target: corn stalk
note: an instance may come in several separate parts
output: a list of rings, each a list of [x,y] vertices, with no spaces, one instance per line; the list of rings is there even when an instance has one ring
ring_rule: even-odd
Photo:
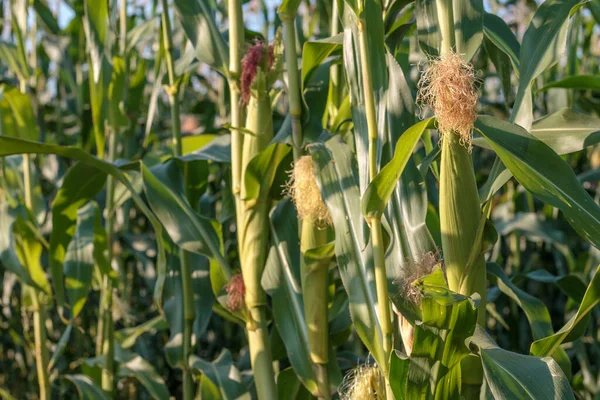
[[[443,254],[448,278],[449,290],[469,296],[477,292],[481,297],[481,302],[479,306],[478,323],[485,327],[485,310],[486,278],[485,261],[482,254],[478,254],[471,260],[471,252],[475,243],[479,242],[477,233],[481,215],[479,199],[471,156],[468,150],[459,142],[458,135],[450,133],[443,136],[440,171],[440,224]],[[441,57],[455,50],[454,20],[452,0],[437,1],[439,28],[441,32]],[[470,356],[462,361],[463,394],[467,398],[478,398],[483,376],[480,362],[476,357]]]
[[[391,320],[390,305],[388,299],[388,286],[385,262],[385,252],[380,218],[375,218],[368,221],[371,229],[375,274],[378,304],[379,316],[383,337],[383,346],[386,363],[389,358],[392,346],[392,337],[393,329]],[[368,151],[369,159],[369,177],[371,182],[378,173],[377,162],[377,147],[378,135],[374,94],[370,65],[370,60],[367,42],[367,28],[365,19],[361,19],[357,23],[359,35],[359,46],[363,83],[369,143]],[[387,378],[388,365],[381,365],[382,370]]]
[[[191,400],[194,396],[194,387],[188,361],[189,357],[192,352],[192,343],[193,327],[195,318],[194,297],[192,285],[192,272],[188,253],[181,248],[179,252],[180,264],[180,276],[182,288],[184,323],[182,343],[183,377],[183,396],[184,400]],[[162,0],[163,11],[162,16],[162,25],[163,43],[165,50],[165,59],[167,66],[169,85],[167,90],[169,101],[171,108],[171,126],[173,137],[174,156],[182,156],[181,125],[179,95],[179,84],[176,77],[172,49],[173,51],[172,34],[170,24],[169,9],[167,0]],[[185,169],[183,181],[187,181],[187,172]]]

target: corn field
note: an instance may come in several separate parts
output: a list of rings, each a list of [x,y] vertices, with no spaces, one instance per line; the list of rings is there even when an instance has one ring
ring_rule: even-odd
[[[600,169],[600,0],[0,0],[0,399],[150,399],[257,400],[600,399]]]

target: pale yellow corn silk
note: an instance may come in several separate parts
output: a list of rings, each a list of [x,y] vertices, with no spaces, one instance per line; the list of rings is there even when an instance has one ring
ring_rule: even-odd
[[[479,83],[474,69],[472,65],[463,60],[461,55],[451,52],[441,57],[429,61],[419,80],[417,102],[432,109],[437,120],[439,130],[443,136],[450,134],[458,134],[460,138],[460,143],[470,151],[472,147],[472,134],[474,122],[477,116],[478,89]]]
[[[290,171],[290,177],[285,190],[292,199],[297,209],[298,217],[304,220],[308,220],[319,225],[332,225],[332,220],[329,211],[322,199],[320,190],[316,182],[311,156],[301,156],[294,164],[292,171]]]
[[[339,391],[341,400],[385,400],[385,380],[379,368],[375,365],[361,365],[346,375]]]
[[[421,293],[417,287],[413,286],[413,282],[426,276],[432,273],[435,266],[441,263],[439,251],[437,252],[429,251],[416,260],[407,260],[406,267],[403,276],[395,280],[394,283],[398,285],[400,290],[400,294],[406,301],[419,306],[421,299]]]

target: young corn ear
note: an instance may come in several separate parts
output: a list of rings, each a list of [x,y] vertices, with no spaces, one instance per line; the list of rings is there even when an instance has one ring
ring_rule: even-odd
[[[321,261],[313,263],[307,263],[304,256],[308,250],[316,248],[327,243],[327,231],[319,227],[315,222],[306,219],[302,221],[300,248],[302,256],[301,261],[301,272],[305,318],[308,331],[308,337],[311,360],[314,364],[320,386],[319,389],[324,398],[330,398],[330,392],[327,366],[329,359],[328,349],[329,345],[328,316],[328,295],[329,275],[328,261]]]
[[[247,103],[247,116],[245,128],[251,133],[244,138],[242,156],[241,209],[242,215],[238,218],[242,223],[239,236],[239,244],[243,279],[245,286],[245,302],[249,311],[248,336],[251,362],[255,377],[257,391],[259,399],[268,399],[277,397],[269,340],[265,307],[267,303],[266,295],[261,285],[261,279],[264,269],[267,254],[269,223],[269,210],[270,202],[268,198],[248,199],[246,183],[243,178],[247,167],[251,160],[266,148],[273,136],[271,100],[268,91],[268,77],[272,62],[272,49],[261,43],[257,43],[249,48],[243,61],[242,86],[242,97]]]
[[[485,327],[486,293],[486,268],[483,253],[479,253],[473,260],[472,265],[468,265],[471,252],[474,248],[476,241],[478,227],[481,216],[480,204],[471,157],[467,149],[460,143],[460,139],[454,135],[446,135],[442,143],[442,151],[440,171],[440,224],[442,244],[447,277],[450,290],[469,296],[477,292],[481,297],[478,313],[478,323]],[[482,379],[481,362],[475,357],[469,356],[461,362],[463,371],[462,378],[463,395],[467,398],[477,398],[480,390]]]

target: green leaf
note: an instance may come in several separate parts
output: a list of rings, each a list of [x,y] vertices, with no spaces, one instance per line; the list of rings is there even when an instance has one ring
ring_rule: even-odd
[[[570,76],[560,80],[552,82],[539,89],[538,92],[545,91],[552,88],[561,88],[583,90],[600,90],[600,76],[590,75],[579,75],[577,76]]]
[[[28,285],[35,285],[29,273],[28,269],[23,266],[18,258],[15,243],[15,237],[13,232],[13,228],[16,221],[15,211],[11,210],[8,201],[4,200],[0,202],[0,259],[3,267],[12,272],[24,283]]]
[[[515,286],[511,280],[506,275],[499,265],[495,263],[487,263],[486,269],[488,274],[495,276],[497,279],[498,288],[505,294],[511,298],[524,312],[529,322],[532,334],[534,340],[538,340],[547,336],[554,334],[552,323],[548,310],[543,302]],[[571,376],[571,363],[566,352],[562,348],[558,348],[556,353],[554,354],[554,358],[558,363],[567,377]]]
[[[578,233],[596,247],[600,247],[600,208],[580,184],[572,170],[564,160],[545,144],[531,135],[519,126],[487,116],[480,116],[475,123],[475,127],[486,139],[503,162],[525,188],[546,203],[561,209],[569,222]]]
[[[153,399],[158,400],[169,400],[170,394],[164,380],[152,365],[138,354],[127,352],[117,348],[115,358],[118,362],[118,370],[117,374],[119,378],[130,377],[137,379],[148,392]]]
[[[106,179],[106,173],[93,166],[80,162],[73,165],[67,172],[51,206],[52,214],[52,231],[50,237],[49,259],[50,263],[50,269],[58,308],[64,305],[64,284],[63,280],[64,274],[63,265],[68,246],[75,233],[78,209],[94,198],[103,189]]]
[[[415,283],[423,295],[420,303],[421,321],[414,324],[414,341],[409,360],[398,358],[392,361],[396,365],[394,370],[397,375],[393,379],[402,382],[395,392],[405,389],[405,399],[425,399],[434,394],[438,399],[441,394],[446,398],[459,398],[461,369],[461,361],[471,353],[466,344],[467,340],[473,335],[477,320],[477,311],[478,301],[452,292],[448,288],[442,269],[438,267],[431,274],[421,279]]]
[[[521,52],[521,47],[514,34],[510,28],[503,19],[496,15],[488,13],[484,13],[484,26],[483,30],[486,37],[497,48],[509,57],[511,63],[518,76],[520,67],[520,61],[519,56]]]
[[[224,274],[230,277],[231,273],[228,265],[220,251],[220,241],[212,221],[198,215],[188,202],[185,196],[182,180],[183,174],[176,161],[172,159],[149,170],[143,162],[140,164],[144,183],[144,189],[151,207],[173,241],[184,250],[207,256],[217,261],[221,267]]]
[[[290,151],[290,146],[283,145],[279,143],[275,143],[270,145],[253,158],[246,167],[244,178],[244,182],[243,201],[247,201],[259,199],[265,199],[269,194],[277,172],[277,168],[285,157]]]
[[[317,40],[310,40],[304,43],[302,54],[302,88],[304,89],[311,78],[319,66],[329,57],[342,49],[343,41],[343,34],[340,33],[334,36]]]
[[[214,11],[210,9],[209,2],[202,0],[175,0],[174,3],[176,14],[183,28],[186,35],[194,47],[196,56],[200,61],[206,63],[220,72],[227,77],[229,74],[228,66],[229,62],[229,55],[226,44],[214,21]]]
[[[532,118],[532,110],[530,85],[535,78],[558,61],[565,51],[568,22],[573,11],[583,4],[580,0],[547,0],[538,8],[523,38],[520,55],[521,64],[519,70],[519,85],[510,121],[515,122],[526,129],[531,128]]]
[[[568,381],[555,361],[549,357],[542,358],[523,355],[507,351],[499,348],[482,328],[478,327],[470,343],[479,350],[487,384],[494,398],[499,400],[510,399],[574,399]]]
[[[71,307],[71,320],[73,320],[78,316],[86,302],[90,291],[93,270],[95,261],[94,258],[94,226],[97,215],[99,212],[98,207],[95,202],[91,202],[78,211],[77,222],[77,226],[73,238],[69,244],[66,253],[64,263],[64,269],[66,293]]]
[[[30,140],[36,140],[40,137],[32,106],[31,101],[28,95],[21,92],[16,88],[3,85],[4,90],[0,97],[0,122],[3,135],[15,138]]]
[[[162,232],[162,226],[144,202],[139,196],[123,172],[111,164],[95,157],[84,151],[75,147],[65,147],[10,138],[0,136],[0,156],[5,156],[17,154],[55,154],[75,160],[96,168],[106,174],[110,174],[117,180],[126,186],[130,192],[135,203],[148,219],[154,230],[157,238],[161,238]],[[156,240],[158,257],[157,264],[157,279],[154,296],[157,304],[161,304],[162,288],[164,284],[166,269],[166,263],[163,240]]]
[[[510,106],[511,100],[514,96],[512,92],[510,59],[508,55],[497,48],[487,36],[483,39],[483,44],[490,60],[495,68],[502,85],[502,90],[504,97],[504,103],[508,109]]]
[[[374,218],[381,218],[399,179],[420,137],[433,121],[433,118],[429,118],[414,125],[410,128],[398,139],[393,157],[390,161],[375,177],[368,186],[361,201],[361,207],[362,213],[367,219]]]
[[[29,75],[29,71],[27,63],[23,63],[23,61],[19,54],[18,48],[14,44],[5,42],[0,40],[0,61],[11,69],[17,76],[20,80],[24,80],[28,79]]]
[[[169,339],[165,347],[167,361],[172,367],[183,368],[182,356],[183,352],[183,345],[182,340],[184,328],[184,318],[182,286],[180,271],[181,252],[174,251],[170,258],[168,273],[165,285],[164,304],[165,315],[169,330]],[[212,309],[214,301],[214,296],[211,289],[210,274],[210,264],[207,258],[197,254],[185,252],[188,262],[191,267],[195,317],[192,330],[192,347],[199,340],[205,332],[212,315]]]
[[[65,349],[69,342],[73,326],[70,323],[62,334],[59,340],[48,364],[48,370],[51,371],[54,367],[59,358],[63,355]]]
[[[359,34],[355,23],[353,22],[345,25],[343,44],[343,59],[350,99],[357,161],[360,193],[364,192],[369,182],[368,147],[369,135],[365,110],[365,98],[359,42]],[[381,5],[375,0],[364,1],[364,15],[367,43],[371,80],[376,112],[377,126],[380,140],[377,141],[377,154],[381,153],[381,146],[385,142],[386,94],[388,83],[388,74],[384,41],[384,35]]]
[[[531,353],[538,356],[548,356],[552,355],[566,339],[572,340],[576,339],[569,334],[577,327],[578,323],[582,321],[600,301],[600,265],[594,274],[576,313],[557,333],[534,342],[531,347]]]
[[[81,374],[74,374],[72,375],[63,375],[63,379],[64,378],[72,383],[76,388],[79,395],[80,400],[108,400],[108,399],[102,390],[93,382],[91,378],[85,375]]]
[[[364,221],[360,212],[360,196],[352,168],[353,156],[351,150],[337,135],[326,141],[327,146],[319,142],[308,147],[312,155],[316,178],[324,200],[332,216],[336,234],[335,249],[341,277],[349,298],[351,315],[358,335],[379,364],[384,362],[381,331],[375,311],[376,307],[375,285],[372,279],[372,249],[364,235]]]
[[[272,299],[273,314],[277,329],[284,342],[290,362],[298,377],[311,393],[317,393],[318,389],[315,376],[310,358],[310,351],[307,326],[306,326],[300,282],[300,254],[297,219],[295,209],[289,199],[280,203],[271,214],[270,227],[272,236],[273,246],[271,247],[261,282],[262,286]]]
[[[292,368],[287,368],[279,373],[277,377],[277,391],[278,393],[277,400],[312,400],[314,398],[306,388],[302,385],[295,372]]]
[[[190,367],[198,373],[203,375],[203,379],[207,379],[218,389],[220,396],[218,399],[229,400],[236,400],[246,392],[239,372],[233,363],[233,359],[229,350],[225,349],[214,362],[210,363],[192,354],[189,361]]]
[[[33,0],[33,6],[37,14],[48,30],[51,33],[55,35],[59,35],[61,31],[57,21],[52,12],[48,6],[44,1],[40,0]]]
[[[136,342],[139,337],[145,333],[155,331],[160,331],[166,329],[167,327],[164,316],[159,315],[137,326],[129,328],[125,328],[115,332],[115,339],[122,349],[126,349],[132,347]]]
[[[564,108],[534,122],[531,129],[531,134],[553,149],[557,153],[561,155],[567,154],[582,150],[589,146],[596,144],[600,141],[600,119],[596,117],[580,113],[569,108]]]

